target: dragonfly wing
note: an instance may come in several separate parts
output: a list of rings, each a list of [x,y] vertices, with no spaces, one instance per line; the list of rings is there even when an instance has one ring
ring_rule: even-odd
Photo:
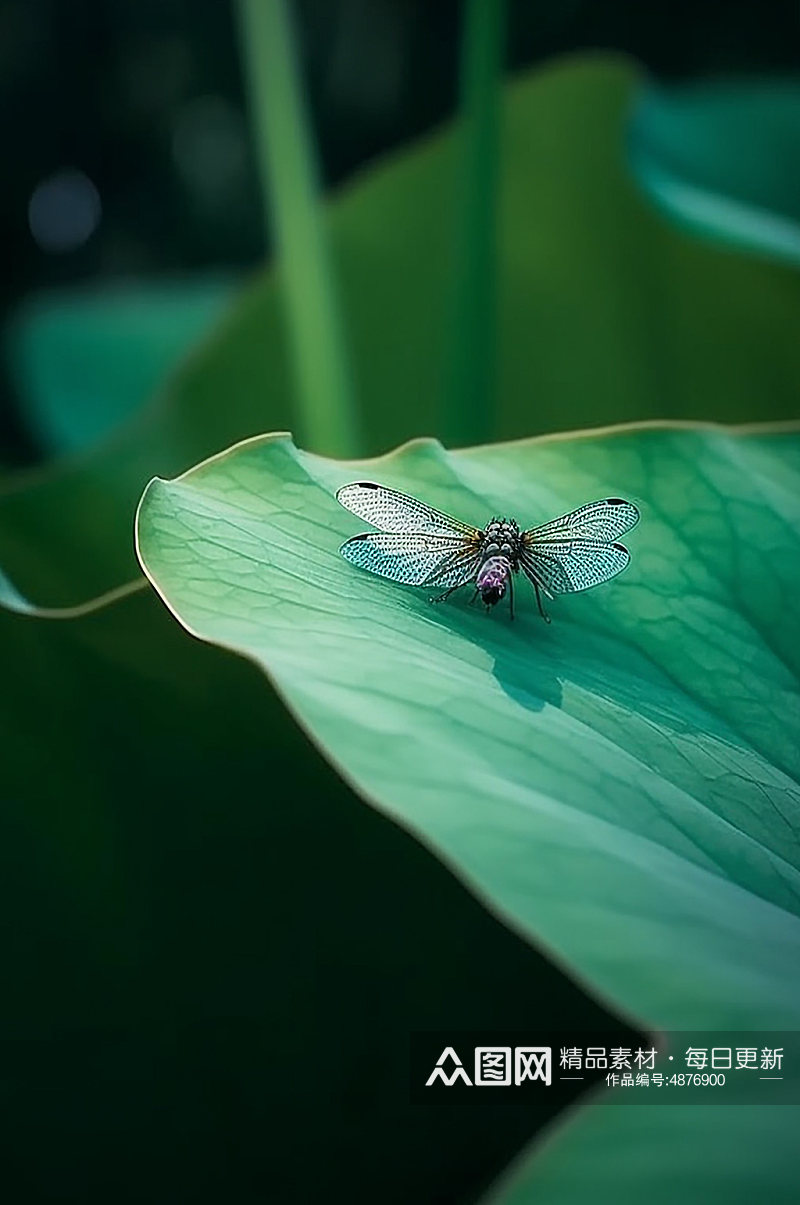
[[[561,542],[575,540],[613,542],[635,526],[640,516],[636,506],[624,500],[612,498],[589,503],[565,515],[523,533],[522,539],[525,544],[532,545],[541,541]]]
[[[480,559],[479,554],[471,551],[462,551],[457,557],[453,554],[437,568],[434,575],[427,579],[424,584],[447,589],[466,584],[476,576],[479,567]]]
[[[410,585],[438,584],[437,572],[456,567],[455,554],[467,551],[463,540],[433,535],[376,532],[357,535],[346,541],[339,550],[347,560],[361,568],[394,581]]]
[[[583,591],[607,581],[625,569],[630,559],[628,551],[623,545],[595,540],[577,540],[558,542],[548,540],[530,545],[521,557],[521,565],[529,579],[552,596],[563,593]]]
[[[336,498],[346,509],[385,532],[408,532],[438,534],[475,538],[480,535],[476,529],[453,518],[404,493],[371,482],[357,482],[345,486],[338,490]]]

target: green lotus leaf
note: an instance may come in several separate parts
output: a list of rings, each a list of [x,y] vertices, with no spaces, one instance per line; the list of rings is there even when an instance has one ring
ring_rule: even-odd
[[[545,1144],[535,1143],[482,1201],[484,1205],[579,1205],[597,1195],[600,1186],[613,1185],[614,1200],[624,1205],[672,1205],[677,1199],[690,1205],[747,1205],[755,1199],[768,1199],[776,1205],[793,1205],[797,1195],[797,1137],[800,1107],[791,1105],[761,1106],[700,1105],[673,1103],[587,1108],[574,1115],[566,1126],[552,1130]]]
[[[214,458],[174,481],[151,481],[139,508],[137,535],[142,566],[169,607],[192,633],[257,661],[326,756],[359,792],[423,839],[496,911],[518,929],[545,942],[617,1008],[665,1028],[793,1026],[800,1020],[800,944],[797,810],[800,763],[798,487],[800,436],[794,432],[644,426],[566,438],[534,440],[447,453],[433,441],[418,441],[383,459],[342,464],[299,451],[287,436],[258,437]],[[494,513],[534,525],[592,499],[622,495],[638,504],[643,520],[628,538],[633,562],[621,577],[591,592],[556,599],[548,627],[520,589],[515,623],[499,607],[489,615],[456,598],[435,609],[424,593],[359,571],[338,555],[340,541],[365,527],[335,502],[335,488],[354,478],[384,481],[481,527]]]
[[[633,108],[629,129],[629,150],[633,169],[642,187],[665,212],[697,233],[773,259],[800,266],[800,190],[797,183],[800,160],[800,76],[725,78],[665,86],[652,83],[643,86]]]
[[[9,370],[21,402],[25,423],[42,448],[50,455],[77,451],[95,443],[136,412],[155,392],[168,372],[174,371],[183,354],[209,330],[231,302],[236,286],[228,279],[200,278],[183,282],[160,281],[143,286],[57,291],[32,297],[18,309],[4,331]]]
[[[140,505],[137,534],[141,563],[169,607],[194,635],[237,651],[261,665],[324,754],[363,795],[418,836],[514,927],[541,940],[618,1007],[666,1027],[798,1027],[798,724],[798,485],[800,438],[796,431],[648,426],[569,438],[533,440],[448,454],[432,441],[419,441],[379,460],[344,464],[299,452],[285,435],[251,440],[171,481],[152,481]],[[434,609],[423,593],[360,572],[338,555],[339,542],[362,526],[334,502],[336,487],[363,477],[401,488],[478,525],[497,512],[535,524],[592,498],[623,494],[639,504],[643,520],[628,538],[633,562],[621,577],[583,596],[564,596],[551,605],[553,623],[542,625],[531,596],[518,595],[518,617],[478,613],[458,597]],[[496,1205],[572,1205],[609,1182],[624,1205],[750,1201],[763,1190],[778,1202],[793,1200],[796,1107],[604,1107],[602,1103],[579,1111],[532,1148],[484,1198]]]

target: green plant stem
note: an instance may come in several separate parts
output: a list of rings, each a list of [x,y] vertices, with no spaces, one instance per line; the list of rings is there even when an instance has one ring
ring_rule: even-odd
[[[497,215],[500,84],[503,65],[506,21],[506,0],[466,0],[460,74],[460,102],[463,121],[460,178],[456,201],[452,318],[444,399],[443,437],[450,443],[479,443],[489,438],[495,381],[496,337]]]
[[[289,6],[285,0],[238,0],[239,20],[259,171],[268,214],[267,225],[275,241],[284,281],[297,388],[299,439],[315,452],[352,457],[359,449],[359,427],[340,315],[318,201],[317,173],[313,143],[293,41]]]

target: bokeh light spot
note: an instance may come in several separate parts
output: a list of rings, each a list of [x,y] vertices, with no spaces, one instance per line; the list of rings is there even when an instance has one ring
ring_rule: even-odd
[[[28,222],[34,240],[45,252],[62,253],[77,249],[87,241],[98,225],[102,212],[100,197],[96,187],[86,174],[77,169],[70,168],[57,172],[40,182],[32,193],[28,207]]]

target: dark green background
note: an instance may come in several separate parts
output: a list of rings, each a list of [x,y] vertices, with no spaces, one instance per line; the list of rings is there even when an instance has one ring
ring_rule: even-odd
[[[227,0],[3,0],[0,4],[0,104],[6,116],[0,216],[4,253],[0,318],[43,288],[158,281],[166,276],[248,269],[264,252],[260,201],[245,117],[245,103],[232,9]],[[302,69],[316,136],[323,183],[331,188],[387,150],[402,145],[450,115],[455,106],[461,7],[457,0],[293,0]],[[800,9],[788,0],[642,4],[637,0],[598,5],[593,0],[547,3],[536,0],[509,0],[506,63],[513,70],[574,50],[602,48],[627,52],[663,80],[699,78],[720,73],[780,72],[796,67],[800,40]],[[26,225],[28,198],[41,179],[66,166],[79,167],[96,183],[103,206],[103,221],[94,236],[77,251],[59,255],[40,251]],[[182,178],[171,151],[175,128],[200,98],[222,105],[233,136],[243,147],[243,160],[223,184],[218,205],[208,205]],[[36,424],[27,419],[19,383],[10,372],[7,352],[0,361],[0,463],[30,463],[49,451]]]

